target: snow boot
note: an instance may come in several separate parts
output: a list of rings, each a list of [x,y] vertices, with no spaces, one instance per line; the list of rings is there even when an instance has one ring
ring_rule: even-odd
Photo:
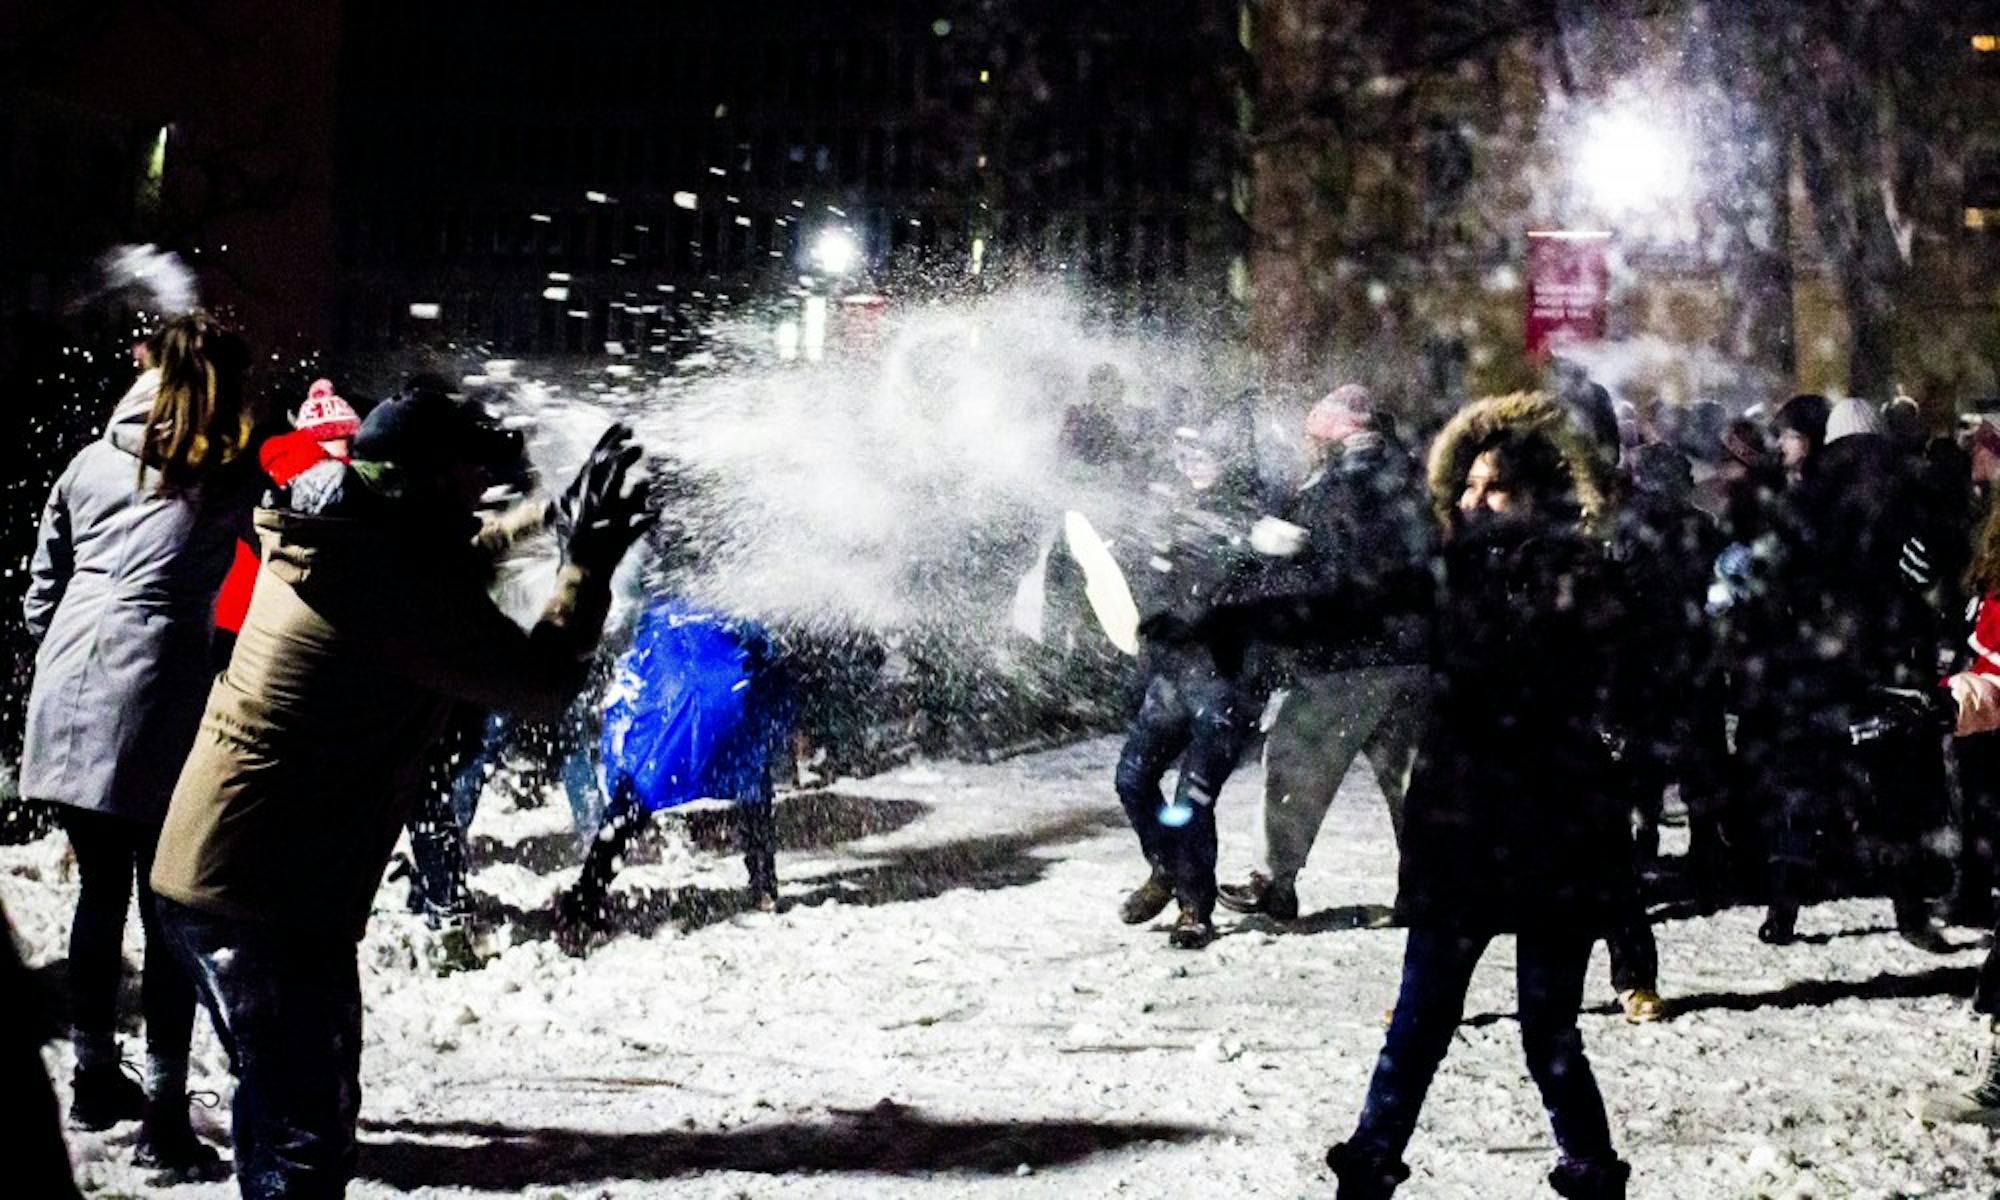
[[[1937,926],[1927,921],[1921,925],[1914,925],[1899,929],[1899,933],[1903,940],[1912,946],[1928,954],[1941,955],[1953,953],[1956,948]]]
[[[1157,917],[1174,898],[1171,883],[1164,875],[1156,871],[1141,886],[1130,893],[1121,904],[1119,914],[1122,922],[1129,925],[1143,924]]]
[[[1989,1042],[1971,1086],[1959,1091],[1937,1091],[1926,1096],[1920,1104],[1917,1115],[1926,1124],[1957,1124],[1987,1126],[2000,1126],[2000,1022],[1988,1021]]]
[[[1624,1200],[1631,1171],[1628,1162],[1613,1158],[1601,1161],[1563,1160],[1549,1175],[1549,1182],[1558,1195],[1568,1200]]]
[[[68,1120],[72,1128],[85,1131],[102,1131],[122,1122],[142,1118],[146,1111],[146,1097],[143,1089],[130,1073],[132,1069],[122,1062],[114,1062],[87,1069],[79,1067],[72,1076],[72,1100]]]
[[[1224,884],[1218,890],[1218,900],[1224,907],[1243,914],[1261,914],[1280,921],[1293,921],[1299,916],[1299,906],[1295,886],[1289,881],[1277,881],[1259,872],[1253,872],[1246,883],[1239,885]]]
[[[480,947],[481,940],[471,921],[460,918],[447,918],[440,921],[433,927],[431,937],[425,948],[425,954],[429,967],[440,977],[481,969],[487,960]]]
[[[1403,1163],[1382,1158],[1357,1149],[1348,1143],[1339,1143],[1330,1148],[1325,1159],[1339,1181],[1335,1200],[1389,1200],[1398,1186],[1410,1176],[1409,1168]]]
[[[1774,902],[1769,908],[1766,918],[1757,931],[1758,939],[1767,945],[1780,946],[1791,945],[1796,939],[1796,925],[1798,913],[1796,906]]]
[[[1635,1025],[1657,1022],[1664,1017],[1664,1004],[1657,991],[1649,988],[1637,988],[1624,991],[1619,994],[1619,1000],[1626,1022]]]
[[[1169,943],[1174,949],[1189,950],[1199,950],[1209,945],[1216,938],[1216,931],[1210,915],[1200,911],[1184,901],[1180,906],[1178,917],[1169,933]]]
[[[1898,934],[1909,944],[1928,954],[1950,954],[1955,948],[1936,925],[1929,904],[1923,900],[1898,898],[1893,902]]]
[[[141,1165],[158,1169],[163,1177],[154,1183],[214,1182],[229,1177],[230,1168],[215,1151],[194,1132],[187,1114],[185,1096],[150,1104],[142,1124],[134,1160]]]
[[[602,893],[580,884],[563,893],[558,900],[554,915],[552,935],[559,949],[569,957],[582,957],[595,945],[606,939],[611,925]]]

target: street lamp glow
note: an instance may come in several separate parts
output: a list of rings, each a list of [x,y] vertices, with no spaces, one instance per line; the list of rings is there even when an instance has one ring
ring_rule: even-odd
[[[811,252],[811,260],[818,270],[831,276],[843,276],[852,272],[860,263],[861,249],[853,235],[844,229],[834,228],[823,231],[814,242]]]
[[[1621,213],[1648,208],[1679,199],[1686,192],[1689,180],[1689,164],[1685,146],[1672,130],[1648,121],[1636,112],[1614,111],[1597,114],[1585,127],[1578,164],[1581,181],[1588,187],[1600,208],[1609,213]]]

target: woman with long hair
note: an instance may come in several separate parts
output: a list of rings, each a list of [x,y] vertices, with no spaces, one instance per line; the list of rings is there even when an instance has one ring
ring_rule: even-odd
[[[195,1001],[192,985],[155,932],[154,902],[147,881],[159,829],[209,691],[214,600],[261,490],[243,385],[250,358],[242,340],[199,312],[174,319],[151,341],[153,363],[114,407],[104,436],[77,454],[56,483],[44,511],[24,609],[29,630],[38,645],[20,776],[22,796],[58,806],[82,879],[68,957],[75,1065],[71,1125],[92,1131],[141,1117],[140,1158],[181,1175],[212,1174],[219,1157],[192,1133],[187,1115],[186,1072]],[[141,995],[148,1042],[144,1091],[125,1076],[115,1033],[125,915],[135,887],[146,938]]]

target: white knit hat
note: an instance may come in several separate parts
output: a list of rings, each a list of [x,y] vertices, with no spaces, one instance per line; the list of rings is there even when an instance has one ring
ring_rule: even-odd
[[[1825,441],[1830,444],[1845,437],[1860,434],[1879,434],[1883,432],[1882,419],[1873,404],[1856,397],[1848,397],[1835,402],[1827,419]]]

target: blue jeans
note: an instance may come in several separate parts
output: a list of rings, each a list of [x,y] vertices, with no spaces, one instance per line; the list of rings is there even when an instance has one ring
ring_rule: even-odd
[[[465,918],[474,908],[469,887],[469,827],[481,798],[489,766],[497,760],[511,731],[511,721],[500,714],[454,713],[452,723],[429,764],[430,786],[408,821],[413,868],[412,883],[414,903],[434,927]]]
[[[340,1197],[354,1171],[360,1090],[361,1007],[354,942],[338,934],[320,935],[251,925],[199,911],[161,898],[159,920],[210,1013],[236,1080],[231,1122],[236,1174],[244,1200],[316,1200]]]
[[[1378,1161],[1399,1162],[1412,1134],[1426,1093],[1460,1023],[1473,970],[1491,939],[1491,935],[1414,927],[1408,933],[1400,994],[1357,1128],[1349,1144]],[[1541,1093],[1562,1157],[1570,1162],[1605,1163],[1616,1161],[1602,1100],[1575,1024],[1594,938],[1583,932],[1527,932],[1517,937],[1517,989],[1521,1034],[1529,1071]]]
[[[1142,852],[1155,873],[1171,880],[1177,900],[1206,917],[1214,909],[1217,844],[1214,804],[1249,740],[1257,715],[1243,685],[1216,672],[1205,652],[1161,653],[1117,765],[1115,786],[1122,805],[1140,840]],[[1164,776],[1178,762],[1176,805],[1188,818],[1177,827],[1162,821]]]

